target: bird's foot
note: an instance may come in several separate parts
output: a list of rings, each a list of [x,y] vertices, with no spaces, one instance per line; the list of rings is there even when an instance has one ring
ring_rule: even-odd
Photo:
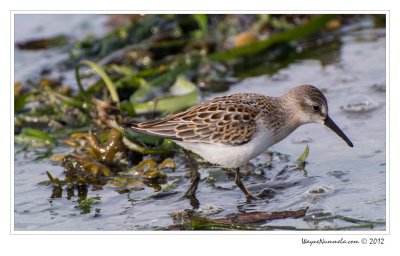
[[[262,198],[258,198],[254,196],[251,194],[247,194],[246,197],[246,199],[250,201],[255,200],[259,200]]]

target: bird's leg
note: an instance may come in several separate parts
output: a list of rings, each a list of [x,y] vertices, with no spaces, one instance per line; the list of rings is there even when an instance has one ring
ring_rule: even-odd
[[[235,183],[243,192],[245,194],[247,199],[256,200],[256,199],[246,188],[243,184],[240,178],[240,174],[239,170],[241,169],[237,168],[235,170]]]
[[[195,195],[198,185],[200,179],[200,175],[196,167],[195,168],[191,168],[191,182],[189,187],[186,193],[184,194],[187,196],[195,196]]]
[[[200,175],[198,171],[198,166],[192,162],[192,158],[190,157],[189,152],[185,149],[183,149],[184,152],[187,157],[188,161],[189,168],[190,172],[191,182],[189,187],[185,194],[191,201],[192,206],[196,208],[199,206],[199,203],[196,197],[195,196],[199,181],[200,181]]]

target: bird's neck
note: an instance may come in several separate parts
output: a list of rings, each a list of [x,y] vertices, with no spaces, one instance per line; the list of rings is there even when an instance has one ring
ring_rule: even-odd
[[[294,103],[290,101],[286,101],[286,99],[281,97],[276,98],[272,99],[278,103],[274,105],[273,114],[268,117],[269,121],[265,123],[268,129],[271,130],[274,135],[279,141],[283,139],[303,124],[299,118],[298,114],[292,110],[297,108],[291,104]]]

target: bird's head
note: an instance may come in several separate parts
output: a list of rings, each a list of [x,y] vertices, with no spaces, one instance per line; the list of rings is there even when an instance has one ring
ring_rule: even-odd
[[[292,88],[284,95],[285,100],[291,104],[295,104],[296,113],[295,114],[296,118],[299,122],[303,124],[308,123],[320,123],[325,125],[328,127],[344,140],[350,147],[354,147],[352,143],[349,139],[343,132],[334,122],[328,115],[328,107],[327,100],[323,93],[316,87],[311,85],[303,85]]]

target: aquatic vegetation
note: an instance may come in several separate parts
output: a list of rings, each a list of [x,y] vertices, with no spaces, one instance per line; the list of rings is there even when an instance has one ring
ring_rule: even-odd
[[[78,202],[77,208],[81,209],[81,213],[84,214],[90,213],[93,205],[97,203],[98,203],[98,199],[94,198],[86,198],[84,199],[79,199]]]
[[[144,186],[144,182],[139,179],[135,177],[129,177],[126,176],[122,177],[114,177],[108,184],[119,189],[130,191],[131,190],[142,190]]]
[[[108,90],[113,101],[119,103],[119,97],[117,92],[112,82],[109,77],[104,71],[103,69],[93,62],[91,61],[85,60],[87,61],[83,61],[78,65],[76,67],[76,77],[80,91],[86,100],[88,100],[88,97],[81,83],[80,75],[79,70],[80,66],[85,65],[86,65],[90,66],[93,70],[97,72],[103,80]]]
[[[62,163],[65,168],[67,173],[72,173],[81,174],[85,175],[86,173],[95,176],[103,175],[104,176],[110,176],[111,172],[109,167],[98,162],[92,158],[88,156],[82,155],[68,155],[63,158]]]
[[[44,145],[57,145],[58,143],[56,139],[52,137],[40,130],[32,128],[26,127],[27,128],[22,128],[20,136],[17,137],[16,140],[21,142],[26,141],[31,141],[34,145],[36,144],[37,146]]]
[[[211,219],[199,213],[191,213],[186,211],[180,212],[174,212],[170,215],[175,221],[176,224],[165,229],[169,230],[173,230],[178,228],[182,230],[262,230],[263,228],[259,229],[257,226],[249,225],[250,224],[267,222],[267,221],[276,219],[295,218],[305,217],[307,209],[301,209],[294,211],[270,212],[256,212],[232,214],[226,216],[222,218],[215,219]],[[270,230],[273,228],[269,228],[265,230]]]
[[[255,212],[231,214],[221,218],[209,218],[200,212],[182,211],[176,211],[170,214],[175,224],[169,226],[163,229],[166,230],[256,230],[260,231],[275,230],[310,230],[344,230],[367,229],[371,229],[376,225],[382,224],[382,222],[378,221],[365,220],[346,217],[346,216],[330,214],[331,213],[321,214],[317,211],[306,209],[272,212]],[[281,226],[264,224],[276,219],[285,219],[288,218],[303,218],[307,221],[317,221],[337,219],[346,222],[347,226],[337,227],[330,227],[332,226],[313,228],[298,228],[294,226]]]
[[[108,121],[113,120],[119,123],[123,122],[124,120],[118,107],[118,104],[115,102],[107,99],[103,101],[95,98],[91,100],[95,107],[90,113],[91,116],[96,124],[100,126],[108,126]]]
[[[122,134],[117,130],[111,129],[108,135],[108,137],[105,143],[100,143],[97,137],[90,131],[88,137],[87,135],[87,140],[88,144],[87,151],[92,157],[106,163],[114,163],[122,158],[125,151],[125,147],[122,141]]]
[[[67,45],[68,41],[67,37],[63,35],[59,35],[51,38],[45,38],[33,40],[22,42],[17,43],[17,47],[22,50],[30,50],[30,51],[46,49],[54,47],[59,47]]]
[[[304,151],[299,157],[298,160],[297,158],[298,167],[305,172],[305,175],[307,175],[305,171],[306,160],[308,156],[309,152],[309,146],[307,145]]]
[[[172,169],[172,170],[176,168],[176,165],[172,158],[167,158],[165,159],[158,165],[158,169],[161,170],[168,168],[168,169]]]
[[[166,174],[162,172],[162,170],[168,168],[175,169],[175,164],[173,160],[169,158],[165,159],[162,163],[158,164],[157,163],[154,159],[150,158],[140,162],[139,164],[129,169],[128,173],[134,175],[134,176],[143,178],[145,181],[154,182],[164,182],[167,176]]]
[[[56,132],[65,129],[68,134],[68,129],[85,126],[89,123],[90,120],[87,114],[88,105],[84,104],[81,100],[71,95],[71,89],[64,89],[69,88],[57,81],[53,81],[45,79],[42,79],[36,83],[25,83],[17,85],[17,93],[15,97],[14,112],[14,124],[18,135],[22,131],[22,127],[39,129],[43,132],[54,132],[58,135]]]
[[[199,97],[196,86],[185,78],[181,76],[176,78],[176,82],[170,87],[168,96],[145,102],[139,103],[134,104],[133,109],[136,114],[161,113],[172,113],[180,111],[199,103]]]

